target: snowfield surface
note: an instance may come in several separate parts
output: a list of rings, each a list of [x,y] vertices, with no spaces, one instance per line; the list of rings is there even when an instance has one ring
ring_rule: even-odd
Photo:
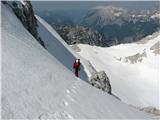
[[[1,25],[2,33],[2,75],[3,73],[2,80],[2,119],[59,119],[66,118],[70,119],[83,118],[140,118],[146,119],[150,117],[142,112],[130,107],[122,102],[107,94],[91,86],[87,83],[75,77],[70,70],[59,61],[57,54],[51,54],[41,46],[27,30],[23,26],[11,10],[2,4],[2,27]],[[53,41],[58,41],[58,38]]]
[[[160,48],[159,47],[160,34],[159,33],[155,33],[155,34],[144,39],[137,43],[127,44],[121,44],[116,46],[105,48],[80,44],[80,45],[77,46],[81,49],[79,53],[82,57],[90,61],[93,66],[99,71],[100,70],[105,70],[105,71],[108,76],[110,80],[113,92],[115,94],[123,101],[128,104],[130,104],[139,107],[145,107],[152,106],[157,108],[160,109],[160,105],[159,102],[160,98],[159,89],[160,85],[158,73],[159,71],[159,56],[158,52]],[[154,48],[153,50],[150,48]],[[156,47],[151,47],[154,46]]]
[[[41,18],[40,17],[36,15],[36,17],[38,20],[38,32],[40,36],[44,42],[45,45],[47,50],[54,56],[56,56],[57,59],[65,66],[71,71],[73,72],[73,64],[77,56],[77,58],[80,58],[76,55],[75,54],[73,50],[71,50],[71,49],[64,41],[54,29],[46,22]],[[81,67],[80,75],[79,77],[83,80],[88,80],[88,78],[86,72],[85,73],[84,68],[82,64]]]

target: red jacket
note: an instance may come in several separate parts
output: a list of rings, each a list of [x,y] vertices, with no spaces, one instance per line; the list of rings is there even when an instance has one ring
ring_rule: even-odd
[[[73,65],[74,70],[75,69],[79,69],[80,67],[80,62],[76,62],[76,60]]]

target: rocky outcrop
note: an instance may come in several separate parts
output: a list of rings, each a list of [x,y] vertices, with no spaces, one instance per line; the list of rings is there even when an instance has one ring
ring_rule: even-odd
[[[138,41],[147,36],[152,34],[160,29],[160,25],[159,22],[160,18],[159,16],[160,14],[158,9],[148,10],[142,10],[138,11],[110,6],[101,6],[91,9],[86,13],[77,21],[75,21],[73,16],[68,16],[65,12],[51,11],[37,12],[37,14],[48,22],[56,30],[65,41],[67,44],[72,45],[76,43],[79,43],[93,45],[105,47],[111,46],[123,43],[129,43]]]
[[[147,113],[153,114],[159,116],[160,116],[160,110],[159,110],[154,107],[150,107],[152,106],[149,107],[141,108],[140,111],[143,111]]]
[[[132,64],[139,62],[142,62],[144,57],[147,57],[147,54],[145,49],[144,48],[143,53],[138,53],[131,56],[129,56],[125,57],[125,61],[126,63],[130,62]]]
[[[160,29],[159,18],[159,10],[155,8],[156,9],[150,10],[144,10],[136,11],[122,8],[110,6],[100,6],[102,7],[97,7],[94,9],[92,9],[82,18],[81,25],[87,27],[97,30],[102,36],[103,34],[103,39],[105,39],[105,42],[107,46],[118,45],[116,44],[125,43],[129,43],[137,41],[151,34],[152,34]]]
[[[89,78],[89,83],[93,86],[99,89],[101,89],[101,90],[106,92],[118,99],[120,100],[117,96],[111,93],[111,89],[112,91],[111,86],[111,85],[109,81],[109,79],[105,72],[103,71],[101,71],[97,72],[96,70],[89,60],[86,60],[86,65],[91,75],[90,80]]]
[[[155,55],[160,55],[160,42],[159,41],[153,45],[150,49],[151,50],[152,50]]]
[[[142,53],[137,53],[133,55],[125,57],[124,58],[120,57],[119,58],[114,56],[114,57],[117,61],[121,61],[125,63],[136,64],[137,63],[141,63],[144,59],[145,58],[147,57],[146,49],[144,49]]]
[[[90,79],[90,83],[92,86],[96,86],[95,87],[100,89],[110,94],[111,94],[111,86],[109,80],[109,79],[104,71],[99,71],[101,72],[97,72],[92,75]]]
[[[54,26],[52,25],[65,41],[67,44],[72,45],[78,43],[93,45],[100,46],[106,46],[105,40],[104,40],[102,35],[98,33],[99,32],[95,30],[88,27],[81,26],[77,25],[73,26],[75,25],[59,25],[55,26],[54,24]]]
[[[7,1],[4,3],[3,1],[3,4],[9,5],[9,7],[11,7],[16,16],[17,16],[22,23],[25,28],[30,32],[43,47],[45,47],[44,42],[42,40],[39,36],[37,30],[38,25],[37,23],[37,19],[35,18],[33,9],[30,1],[26,0],[28,1],[24,0],[22,4],[20,1]]]

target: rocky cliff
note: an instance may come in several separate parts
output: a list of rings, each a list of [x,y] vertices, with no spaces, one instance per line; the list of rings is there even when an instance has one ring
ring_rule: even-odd
[[[40,37],[39,36],[37,30],[38,25],[37,23],[37,19],[35,18],[33,9],[30,1],[27,1],[25,0],[21,2],[19,1],[4,1],[1,3],[5,4],[12,9],[15,14],[19,19],[27,30],[31,33],[42,46],[45,47],[44,43]]]

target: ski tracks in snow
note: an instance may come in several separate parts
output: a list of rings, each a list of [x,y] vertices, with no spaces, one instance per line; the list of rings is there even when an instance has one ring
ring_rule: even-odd
[[[69,113],[65,111],[65,108],[69,106],[71,104],[73,103],[71,102],[75,102],[74,96],[77,96],[74,94],[78,94],[79,90],[80,86],[81,88],[81,84],[80,80],[76,80],[78,81],[74,81],[76,82],[70,86],[69,86],[68,90],[67,88],[64,94],[64,98],[63,98],[61,102],[60,100],[60,105],[61,103],[63,107],[58,111],[57,112],[45,113],[41,114],[38,118],[41,120],[48,119],[74,119]]]

